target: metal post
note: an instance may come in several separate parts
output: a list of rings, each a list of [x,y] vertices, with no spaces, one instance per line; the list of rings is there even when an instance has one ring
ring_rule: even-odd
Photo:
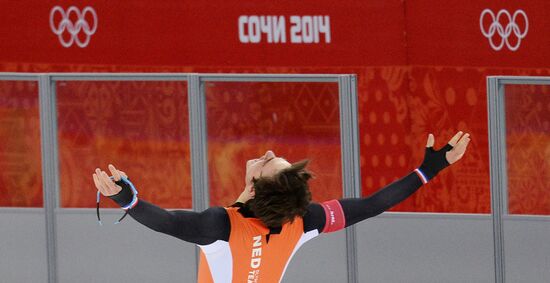
[[[342,153],[342,180],[344,197],[361,197],[359,157],[360,159],[358,132],[357,89],[356,76],[340,76],[339,81],[340,123],[340,129]],[[354,226],[346,227],[346,241],[347,257],[348,279],[348,283],[358,283],[357,249],[356,240],[356,230]]]
[[[195,211],[201,211],[209,207],[209,203],[208,168],[207,135],[206,106],[204,88],[201,84],[199,75],[190,75],[188,83],[189,109],[189,123],[191,154],[191,159],[192,165],[191,169],[193,196],[193,207]]]
[[[191,163],[192,192],[193,206],[193,211],[202,211],[209,206],[208,166],[207,143],[206,103],[204,88],[201,86],[200,75],[190,75],[188,81],[188,96],[189,118],[189,128]],[[196,262],[198,268],[199,262],[200,250],[196,246]]]
[[[491,202],[493,221],[494,253],[495,279],[496,283],[505,283],[504,250],[502,222],[502,215],[504,214],[503,205],[503,191],[506,187],[506,154],[505,137],[504,96],[504,87],[499,84],[498,78],[493,78],[489,77],[487,80],[488,113],[489,133],[490,155],[490,174]]]
[[[56,125],[56,119],[55,84],[51,82],[49,75],[41,75],[39,79],[39,92],[41,140],[42,172],[43,182],[44,204],[46,231],[48,282],[53,283],[57,282],[56,223],[55,210],[57,206],[58,176],[57,136]]]

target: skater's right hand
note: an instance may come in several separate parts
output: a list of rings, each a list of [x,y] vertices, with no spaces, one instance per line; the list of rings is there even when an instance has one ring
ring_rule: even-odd
[[[106,172],[101,170],[100,168],[96,168],[95,173],[92,175],[94,183],[98,191],[103,195],[109,197],[118,194],[123,188],[115,184],[115,181],[119,181],[123,177],[127,178],[127,175],[122,171],[118,170],[110,163],[108,167],[111,173],[113,178],[110,177]]]

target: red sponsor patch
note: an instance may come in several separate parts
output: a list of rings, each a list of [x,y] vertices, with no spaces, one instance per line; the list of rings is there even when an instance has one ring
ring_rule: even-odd
[[[341,205],[338,200],[331,200],[321,203],[322,206],[325,211],[326,219],[324,228],[322,232],[326,233],[335,232],[345,228],[345,218],[343,210]]]

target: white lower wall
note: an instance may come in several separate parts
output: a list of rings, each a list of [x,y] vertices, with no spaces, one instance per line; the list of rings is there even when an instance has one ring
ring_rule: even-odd
[[[25,282],[47,282],[47,256],[46,245],[45,218],[43,209],[22,209],[0,209],[0,282],[12,283]]]
[[[196,274],[195,245],[187,243],[173,237],[153,231],[138,223],[130,217],[125,218],[119,225],[112,224],[123,214],[121,210],[102,210],[103,226],[99,226],[96,219],[95,210],[75,211],[60,209],[57,213],[57,235],[58,283],[117,282],[153,282],[157,283],[188,282],[196,282]]]
[[[303,245],[299,251],[295,255],[288,267],[285,275],[282,281],[287,283],[294,282],[314,283],[317,282],[347,282],[347,269],[346,246],[346,238],[344,230],[338,232],[327,234],[322,234]]]
[[[505,259],[505,274],[506,282],[550,282],[550,217],[545,218],[533,219],[503,219],[503,232],[505,251],[504,257]]]
[[[494,282],[494,256],[492,220],[490,215],[464,215],[436,214],[432,215],[422,214],[386,213],[360,223],[357,228],[359,282],[371,283],[380,282],[404,283],[417,282],[427,283],[454,282],[460,283],[469,282]]]
[[[359,274],[359,283],[396,282],[494,282],[493,237],[491,216],[486,215],[422,214],[387,213],[357,224],[357,247]],[[150,230],[128,217],[119,226],[112,223],[123,214],[120,210],[103,210],[104,225],[98,227],[94,209],[76,210],[59,209],[57,213],[57,232],[58,278],[60,283],[79,282],[196,282],[196,251],[194,245]],[[47,282],[46,234],[43,209],[0,209],[0,282]],[[505,266],[507,282],[550,282],[550,222],[548,218],[536,221],[521,219],[504,219]],[[321,235],[303,246],[291,262],[282,282],[347,282],[345,232],[341,231],[336,233]]]

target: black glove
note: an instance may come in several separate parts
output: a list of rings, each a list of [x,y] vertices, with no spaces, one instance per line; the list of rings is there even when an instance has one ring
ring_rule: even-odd
[[[138,200],[137,197],[138,193],[134,186],[130,181],[130,180],[125,177],[118,181],[115,181],[115,184],[121,186],[122,190],[117,194],[108,197],[122,207],[125,211],[124,215],[114,224],[120,223],[128,214],[128,210],[135,206]],[[99,209],[100,207],[100,197],[101,195],[99,191],[97,193],[97,204],[96,211],[99,224],[102,225]]]
[[[122,178],[118,181],[115,181],[115,185],[116,184],[123,188],[122,189],[119,193],[115,195],[109,196],[109,198],[116,202],[119,206],[124,207],[128,205],[133,201],[135,189],[132,189],[132,185],[129,179]]]
[[[430,180],[434,177],[442,170],[450,165],[446,158],[446,153],[452,150],[454,148],[449,143],[445,146],[437,151],[432,148],[434,147],[426,147],[424,159],[419,169],[424,175],[427,179],[426,181]]]

